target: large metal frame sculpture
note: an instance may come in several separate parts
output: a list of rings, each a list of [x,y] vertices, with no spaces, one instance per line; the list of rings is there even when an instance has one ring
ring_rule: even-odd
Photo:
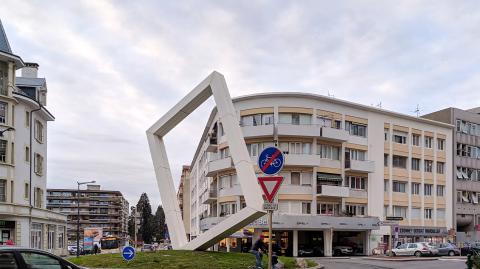
[[[214,71],[162,117],[147,131],[147,137],[163,206],[173,249],[204,250],[265,214],[262,208],[263,202],[262,195],[258,186],[254,166],[247,150],[243,134],[240,128],[238,118],[223,75]],[[188,241],[186,235],[178,202],[176,198],[176,193],[164,143],[164,136],[212,95],[217,106],[218,115],[224,129],[231,155],[238,177],[239,182],[246,202],[246,207],[222,221],[193,240]]]

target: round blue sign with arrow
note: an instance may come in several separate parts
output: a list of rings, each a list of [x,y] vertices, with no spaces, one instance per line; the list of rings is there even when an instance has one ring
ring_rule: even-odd
[[[127,246],[123,248],[122,252],[122,256],[124,260],[129,261],[133,260],[135,256],[135,250],[134,248],[130,246]]]
[[[268,147],[263,150],[259,156],[258,161],[258,165],[262,172],[268,175],[274,175],[278,173],[283,167],[285,159],[283,154],[281,150],[275,147]]]

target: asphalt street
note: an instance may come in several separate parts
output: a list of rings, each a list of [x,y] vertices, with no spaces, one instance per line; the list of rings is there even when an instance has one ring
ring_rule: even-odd
[[[316,261],[320,264],[324,265],[326,269],[462,269],[466,268],[465,260],[461,259],[441,259],[433,261],[415,261],[401,262],[367,260],[361,258],[339,259],[333,259],[317,258]]]

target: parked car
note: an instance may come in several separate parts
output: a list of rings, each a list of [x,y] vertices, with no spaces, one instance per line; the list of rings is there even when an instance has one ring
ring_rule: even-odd
[[[313,247],[301,246],[300,247],[298,251],[298,255],[301,257],[319,257],[324,256],[324,254],[323,249],[322,249],[318,246]]]
[[[461,250],[453,244],[449,243],[442,243],[437,245],[438,253],[438,255],[445,255],[452,256],[456,256],[461,254]]]
[[[335,256],[348,255],[352,255],[353,253],[353,248],[349,246],[335,246],[333,249],[333,255]]]
[[[67,246],[67,249],[70,255],[76,255],[77,251],[77,246],[75,245],[71,245]],[[80,246],[80,255],[84,255],[85,254],[82,246]]]
[[[403,244],[393,249],[392,250],[394,256],[410,256],[415,255],[413,256],[419,257],[423,255],[428,255],[433,256],[438,254],[438,249],[436,249],[434,245],[429,245],[429,243],[423,242],[419,242],[415,243],[409,243]]]
[[[141,247],[141,251],[144,252],[148,252],[153,251],[153,246],[150,244],[145,244]]]
[[[14,247],[2,247],[0,250],[0,268],[5,269],[20,269],[43,268],[54,268],[77,269],[86,269],[76,265],[62,258],[45,251],[34,249]]]

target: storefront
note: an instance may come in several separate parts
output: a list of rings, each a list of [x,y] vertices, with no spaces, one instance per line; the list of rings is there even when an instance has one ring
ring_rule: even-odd
[[[15,242],[15,221],[1,220],[0,221],[0,245],[4,245],[6,244],[8,240],[12,240],[12,242]]]
[[[404,226],[400,226],[398,235],[399,237],[398,242],[403,243],[423,242],[442,243],[447,241],[448,233],[447,228],[437,227],[422,227]]]

